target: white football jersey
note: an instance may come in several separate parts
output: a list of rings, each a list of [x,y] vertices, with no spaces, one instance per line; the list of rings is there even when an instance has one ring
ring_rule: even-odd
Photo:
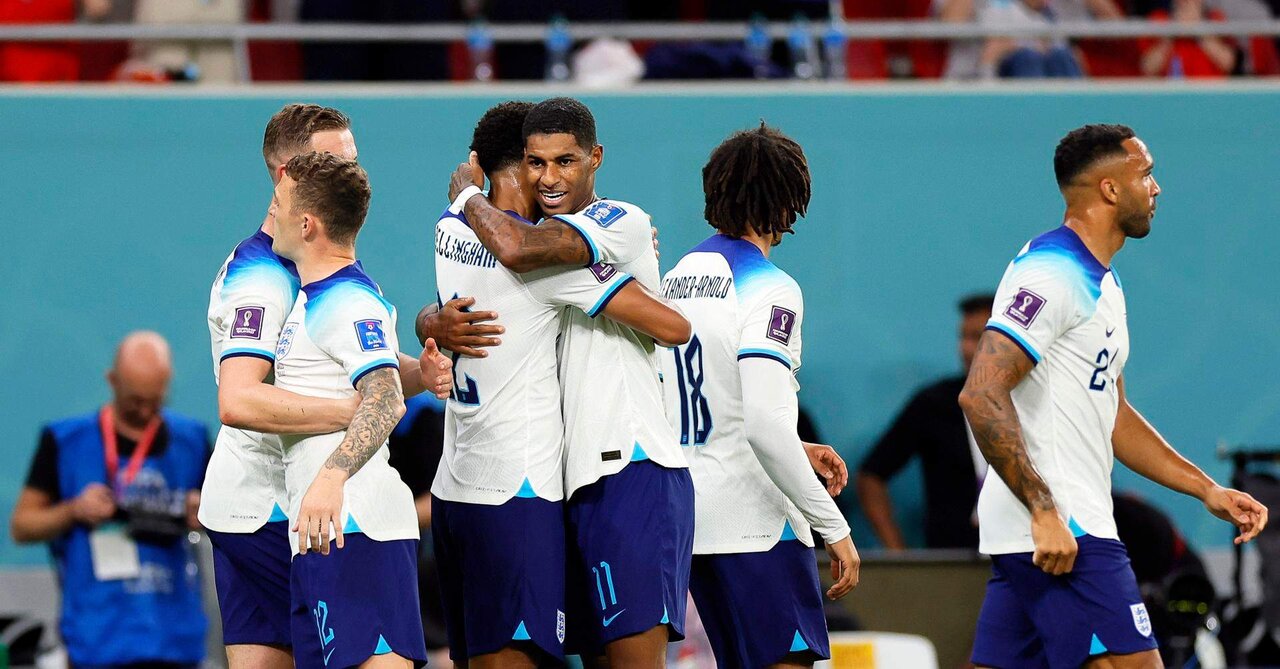
[[[378,286],[366,275],[358,261],[321,280],[304,285],[279,338],[276,351],[275,386],[302,395],[335,399],[352,397],[360,380],[368,373],[383,368],[398,370],[398,349],[395,308],[384,299]],[[362,533],[375,541],[385,541],[420,538],[413,495],[389,463],[389,451],[385,442],[345,484],[342,517],[344,532]],[[282,435],[287,490],[289,495],[288,518],[296,520],[303,496],[326,461],[346,436],[346,429],[323,435]],[[296,549],[297,535],[291,532],[291,543]]]
[[[260,230],[236,246],[223,264],[211,288],[208,316],[215,383],[219,376],[219,366],[223,360],[238,356],[256,357],[274,363],[277,338],[298,294],[299,282],[293,263],[276,255],[272,250],[272,238]],[[286,501],[281,440],[275,435],[221,426],[207,469],[198,515],[200,522],[211,530],[229,533],[252,533],[269,521],[284,520]]]
[[[671,422],[687,456],[695,490],[695,554],[769,551],[779,540],[796,538],[813,547],[810,525],[800,511],[771,480],[751,448],[745,429],[739,359],[757,357],[776,361],[791,370],[792,391],[799,389],[794,373],[800,368],[803,303],[800,288],[790,276],[772,264],[751,242],[715,234],[687,253],[663,279],[663,296],[676,302],[693,325],[693,339],[663,356],[665,394]],[[826,497],[821,513],[838,518],[834,503]]]
[[[1125,299],[1117,276],[1095,258],[1073,230],[1064,226],[1030,241],[1007,268],[996,295],[994,315],[986,326],[1012,339],[1036,364],[1031,373],[1011,392],[1030,459],[1046,483],[1074,534],[1118,539],[1111,501],[1112,437],[1119,399],[1116,384],[1129,354]],[[999,554],[1035,551],[1030,531],[1030,514],[995,472],[986,476],[978,507],[981,552]]]
[[[553,269],[517,274],[506,269],[486,250],[460,213],[446,211],[436,225],[435,247],[437,284],[440,297],[474,296],[476,309],[496,311],[506,329],[501,346],[493,347],[486,358],[454,358],[455,386],[446,407],[444,450],[431,493],[447,501],[499,505],[517,496],[559,501],[564,498],[563,447],[564,440],[560,385],[557,375],[556,343],[565,306],[576,307],[595,317],[631,277],[607,265],[568,271]]]
[[[604,317],[591,317],[579,310],[570,310],[562,328],[559,360],[565,428],[565,493],[568,498],[579,488],[622,470],[630,462],[648,459],[669,469],[688,467],[681,449],[672,435],[661,390],[660,365],[652,338]],[[593,251],[592,266],[598,271],[611,264],[657,294],[661,275],[652,241],[650,217],[636,205],[612,200],[598,200],[579,213],[555,217],[577,230]]]

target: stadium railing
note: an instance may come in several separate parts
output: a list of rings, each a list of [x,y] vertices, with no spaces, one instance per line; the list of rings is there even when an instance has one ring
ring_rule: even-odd
[[[252,41],[359,42],[458,42],[466,39],[471,27],[464,23],[396,24],[264,23],[217,24],[12,24],[0,25],[0,41],[202,41],[229,42],[234,45],[240,81],[249,81],[248,43]],[[1280,37],[1280,20],[1208,21],[1191,24],[1128,19],[1109,21],[1078,21],[1029,25],[993,26],[920,20],[906,21],[839,21],[834,24],[851,40],[947,40],[1001,37],[1066,39],[1071,38],[1102,38],[1248,36]],[[745,39],[751,26],[744,22],[583,22],[567,26],[574,41],[604,38],[651,41],[737,41]],[[494,41],[502,43],[541,43],[547,38],[548,24],[494,24],[488,27]],[[788,22],[767,23],[768,33],[775,39],[785,39],[794,24]],[[825,21],[814,21],[815,29],[827,29],[831,24]]]

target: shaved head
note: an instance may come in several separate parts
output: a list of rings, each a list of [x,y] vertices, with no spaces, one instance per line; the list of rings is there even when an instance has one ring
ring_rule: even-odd
[[[113,365],[106,376],[114,394],[113,402],[118,420],[126,427],[140,429],[157,416],[163,406],[172,372],[170,348],[166,340],[158,333],[147,331],[137,331],[126,336],[118,346]]]

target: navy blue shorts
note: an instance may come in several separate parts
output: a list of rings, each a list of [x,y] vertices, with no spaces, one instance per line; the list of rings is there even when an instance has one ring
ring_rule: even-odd
[[[1157,648],[1147,610],[1143,604],[1125,547],[1120,541],[1085,535],[1077,538],[1079,549],[1072,572],[1058,577],[1047,574],[1033,564],[1031,552],[992,556],[993,570],[979,618],[972,660],[975,665],[1000,668],[1049,667],[1053,669],[1078,667],[1092,656],[1108,653],[1132,654]]]
[[[565,624],[565,540],[563,503],[534,498],[514,498],[498,506],[448,501],[432,497],[432,534],[441,585],[450,655],[456,662],[496,652],[516,642],[530,642],[556,659],[563,659]]]
[[[427,662],[417,587],[417,540],[375,541],[362,534],[345,534],[345,546],[339,550],[334,543],[328,556],[310,552],[294,558],[292,568],[292,600],[291,619],[295,664],[300,669],[340,669],[359,665],[374,655],[392,653],[413,660],[419,667]]]
[[[608,643],[666,623],[672,641],[683,640],[694,531],[694,490],[688,469],[663,467],[649,460],[631,463],[620,472],[577,490],[566,505],[569,573],[566,587],[569,607],[566,654],[600,654]]]
[[[290,616],[290,570],[291,550],[288,534],[288,521],[267,522],[253,534],[206,531],[212,543],[216,588],[225,645],[251,644],[291,647]]]
[[[707,554],[693,556],[690,590],[719,666],[755,669],[780,662],[790,654],[796,653],[810,661],[830,658],[829,641],[814,550],[797,539],[779,541],[770,551],[750,553]]]

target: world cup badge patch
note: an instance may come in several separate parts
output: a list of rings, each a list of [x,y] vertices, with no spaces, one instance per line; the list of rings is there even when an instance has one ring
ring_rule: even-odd
[[[1005,311],[1003,314],[1025,329],[1029,328],[1043,308],[1046,303],[1046,299],[1027,289],[1021,288]]]
[[[773,306],[766,336],[771,339],[785,345],[789,344],[796,318],[796,312],[779,306]]]
[[[360,346],[363,351],[385,350],[389,348],[382,327],[382,321],[374,319],[358,321],[354,324]]]
[[[599,283],[604,283],[614,276],[617,272],[616,268],[612,265],[601,262],[592,265],[588,267]]]
[[[1145,637],[1150,637],[1152,633],[1151,621],[1144,603],[1139,603],[1135,604],[1131,604],[1130,607],[1136,630]]]
[[[264,307],[258,306],[244,306],[236,309],[230,333],[230,338],[235,339],[239,338],[261,340]]]

